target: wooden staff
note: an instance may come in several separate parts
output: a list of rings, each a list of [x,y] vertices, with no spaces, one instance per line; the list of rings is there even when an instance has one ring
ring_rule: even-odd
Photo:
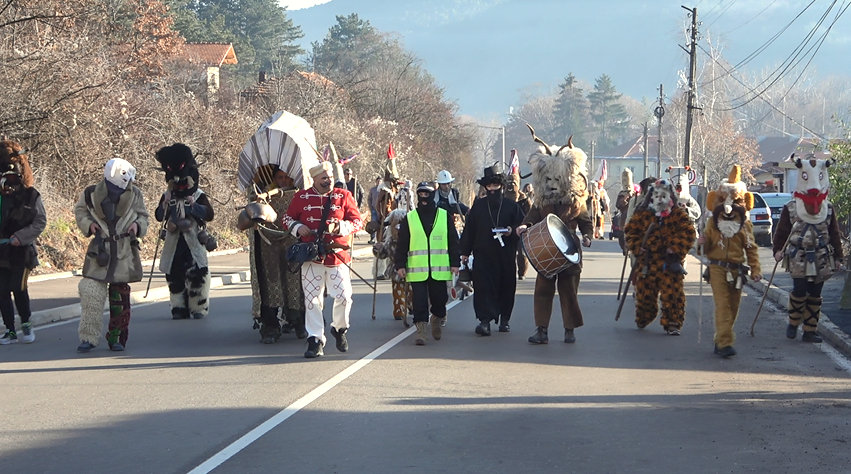
[[[620,280],[617,297],[617,301],[621,299],[621,292],[623,285],[625,273],[625,271],[627,264],[629,252],[627,252],[627,253],[628,254],[624,255],[624,258]]]
[[[618,321],[627,295],[629,286],[640,263],[640,255],[636,255],[636,259],[632,267],[624,289],[623,296],[620,300],[620,303],[616,314],[615,321]],[[639,249],[644,247],[652,229],[654,228],[656,223],[652,222],[648,227],[642,239]]]
[[[780,260],[776,260],[775,264],[766,288],[757,311],[751,325],[750,330],[750,336],[755,337],[755,325],[759,316],[767,295],[769,291],[771,286],[778,266],[782,258]],[[792,233],[790,232],[781,250],[782,254],[785,255],[786,248],[789,242]]]

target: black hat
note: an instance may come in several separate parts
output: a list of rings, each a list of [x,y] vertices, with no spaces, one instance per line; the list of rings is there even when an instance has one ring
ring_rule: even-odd
[[[498,163],[484,169],[484,173],[483,177],[477,180],[477,183],[483,186],[486,186],[490,184],[498,184],[504,187],[506,183],[505,177],[503,173],[501,164]]]
[[[432,183],[430,182],[425,181],[419,183],[416,190],[418,192],[422,191],[425,192],[430,192],[430,193],[435,191],[435,189]]]

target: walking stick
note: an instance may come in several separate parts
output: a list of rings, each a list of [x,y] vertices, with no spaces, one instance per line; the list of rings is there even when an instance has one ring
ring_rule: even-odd
[[[621,292],[624,280],[625,271],[629,254],[628,250],[627,252],[624,256],[624,258],[620,280],[617,297],[617,300],[620,300],[621,296]]]
[[[776,260],[775,264],[766,288],[757,311],[754,318],[750,328],[750,336],[755,337],[755,325],[759,316],[767,295],[769,291],[771,286],[778,266],[781,260]]]
[[[615,321],[618,321],[627,295],[630,284],[640,263],[640,255],[636,255],[635,261],[633,264],[623,292],[623,298],[620,299],[620,303],[616,314]],[[643,248],[649,236],[651,231],[655,226],[656,222],[652,222],[648,227],[643,237],[639,248]]]
[[[755,337],[755,325],[759,316],[764,303],[773,281],[776,271],[781,260],[776,260],[767,286],[764,293],[757,311],[751,325],[750,330],[750,336]],[[788,244],[791,237],[791,231],[781,250],[782,254],[785,254],[786,248]]]
[[[158,253],[160,242],[162,239],[162,232],[165,228],[168,216],[166,215],[163,221],[163,225],[158,233],[155,247],[155,251],[149,275],[149,279],[147,284],[146,291],[143,298],[147,298],[148,296],[152,280],[154,270],[156,266],[156,261]]]

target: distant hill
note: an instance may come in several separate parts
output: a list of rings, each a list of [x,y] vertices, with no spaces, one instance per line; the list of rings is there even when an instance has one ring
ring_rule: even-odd
[[[431,0],[427,2],[408,0],[334,0],[326,4],[286,13],[305,33],[304,47],[323,38],[336,16],[356,13],[381,31],[397,33],[405,46],[422,60],[425,67],[445,89],[448,97],[459,104],[461,112],[483,121],[504,122],[510,106],[519,104],[525,96],[551,93],[567,74],[572,72],[582,81],[593,84],[595,78],[604,73],[609,75],[620,92],[638,99],[656,97],[660,82],[668,96],[675,94],[679,71],[687,71],[688,57],[679,45],[685,44],[684,27],[688,18],[681,1],[585,0],[574,1],[552,0]],[[725,42],[724,53],[730,63],[738,63],[793,19],[806,4],[760,0],[741,2],[696,0],[702,41]],[[779,65],[802,39],[827,7],[826,2],[816,2],[775,44],[745,67],[755,71]],[[837,22],[809,69],[811,74],[851,75],[851,63],[844,58],[846,36],[851,18],[851,14]]]

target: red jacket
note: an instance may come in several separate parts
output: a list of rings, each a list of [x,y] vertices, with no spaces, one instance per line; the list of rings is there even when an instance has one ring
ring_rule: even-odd
[[[286,215],[282,217],[282,225],[297,237],[298,227],[305,226],[314,231],[318,231],[325,203],[330,197],[331,203],[323,241],[332,247],[322,262],[325,266],[334,266],[351,262],[351,254],[350,249],[351,241],[350,236],[362,228],[363,223],[356,203],[351,193],[347,189],[334,188],[326,195],[320,194],[313,188],[297,192],[290,203]],[[327,231],[327,223],[334,221],[340,222],[339,234],[330,235]],[[301,241],[315,241],[315,236],[308,236]]]

